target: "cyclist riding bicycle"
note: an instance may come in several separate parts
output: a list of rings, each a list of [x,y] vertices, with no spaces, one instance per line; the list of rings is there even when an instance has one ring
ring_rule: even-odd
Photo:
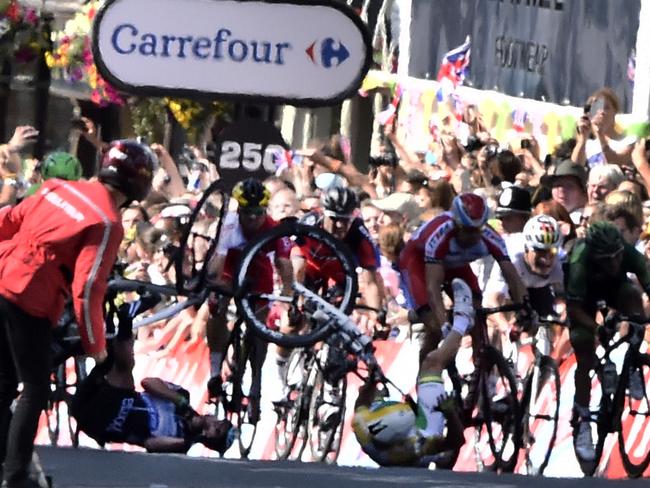
[[[650,275],[645,257],[632,246],[625,243],[619,231],[612,223],[600,221],[592,223],[588,229],[585,239],[577,242],[570,256],[566,290],[568,316],[570,320],[570,339],[576,355],[577,365],[575,376],[575,392],[573,420],[576,453],[584,461],[592,461],[595,457],[590,424],[590,411],[589,407],[591,384],[589,373],[596,363],[596,342],[598,302],[605,301],[607,306],[625,315],[644,318],[642,291],[646,293],[650,292]],[[642,388],[641,379],[637,374],[630,378],[630,394],[639,396],[638,390]],[[636,286],[628,277],[630,273],[635,275],[641,287]],[[625,324],[621,322],[621,328],[625,329]]]
[[[278,225],[267,213],[267,208],[271,195],[261,182],[252,178],[237,183],[232,192],[232,198],[238,202],[237,212],[228,213],[223,224],[215,256],[209,264],[209,271],[219,285],[228,288],[232,287],[232,281],[242,250],[249,241]],[[289,239],[285,238],[274,241],[264,255],[259,254],[250,269],[249,284],[251,291],[261,293],[272,293],[274,288],[274,266],[281,278],[283,295],[292,295],[293,270],[290,259],[291,243]],[[211,315],[207,323],[207,339],[210,352],[210,367],[211,377],[208,383],[208,389],[211,396],[216,397],[221,393],[221,370],[229,335],[227,320],[227,311],[230,297],[223,297],[211,306]],[[257,365],[252,369],[259,372],[264,359],[263,355],[255,359]],[[260,309],[267,313],[266,307],[260,302]],[[273,254],[273,264],[268,256],[269,252]]]
[[[421,364],[417,382],[417,413],[408,402],[388,401],[378,395],[375,381],[369,381],[360,389],[352,422],[355,435],[364,452],[382,466],[426,466],[444,452],[457,451],[464,443],[463,429],[453,398],[446,396],[442,376],[442,372],[455,357],[463,336],[474,324],[474,309],[471,289],[463,280],[455,278],[452,282],[454,304],[453,313],[453,326],[438,348],[428,353]]]
[[[380,266],[380,257],[378,248],[360,217],[354,216],[358,206],[358,199],[350,188],[334,187],[326,191],[321,198],[323,213],[313,212],[302,218],[304,223],[321,227],[348,246],[357,265],[361,270],[359,275],[360,287],[364,290],[363,297],[367,306],[379,311],[382,306],[381,280],[378,270]],[[305,242],[294,247],[291,254],[296,279],[305,284],[308,288],[335,287],[344,281],[343,271],[339,263],[332,255],[328,247],[308,237]],[[377,319],[378,312],[371,312],[369,331],[378,328]]]
[[[382,295],[378,270],[380,263],[379,252],[361,218],[354,216],[358,206],[358,200],[354,192],[348,188],[332,187],[321,196],[322,213],[312,212],[303,217],[302,222],[308,225],[319,226],[343,242],[348,246],[357,265],[361,269],[359,277],[367,306],[376,310],[368,312],[366,328],[371,334],[379,329],[378,311],[382,306]],[[336,300],[338,287],[343,285],[345,278],[343,269],[328,246],[311,238],[307,238],[292,248],[291,256],[295,279],[314,291],[324,290],[331,300]],[[290,350],[278,346],[276,360],[281,383],[285,380],[285,371]],[[280,331],[284,333],[299,333],[301,324],[299,319],[288,323],[280,323]]]
[[[564,275],[561,262],[558,256],[558,249],[560,242],[560,234],[558,222],[554,218],[547,215],[542,214],[532,217],[527,221],[521,234],[512,234],[506,243],[509,255],[518,274],[527,290],[531,308],[541,317],[556,316],[555,305],[558,294],[563,294]],[[508,287],[500,271],[494,268],[485,288],[486,306],[491,307],[504,305],[509,298]]]
[[[481,196],[469,193],[464,193],[455,197],[450,211],[443,213],[424,224],[413,234],[400,255],[399,266],[408,294],[409,308],[415,312],[417,319],[425,324],[425,332],[420,352],[421,361],[441,340],[441,329],[446,320],[442,292],[444,287],[448,292],[451,281],[455,278],[460,278],[469,285],[473,293],[476,307],[481,307],[481,292],[477,278],[471,268],[470,263],[486,255],[492,255],[501,269],[515,304],[522,304],[527,300],[525,288],[515,268],[511,262],[503,239],[493,228],[487,225],[488,209],[486,202]],[[518,313],[518,321],[523,321],[528,318],[526,309]]]

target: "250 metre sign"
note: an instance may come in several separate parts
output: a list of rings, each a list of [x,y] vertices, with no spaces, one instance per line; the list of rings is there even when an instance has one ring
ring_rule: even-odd
[[[216,141],[216,152],[214,161],[222,181],[223,188],[230,191],[238,181],[251,177],[257,178],[261,181],[274,174],[286,156],[287,145],[278,129],[272,124],[261,120],[241,119],[222,130]]]
[[[124,91],[143,95],[253,99],[298,105],[321,105],[337,102],[354,94],[368,70],[371,62],[370,37],[367,28],[356,13],[343,3],[321,0],[107,0],[96,16],[93,29],[93,55],[100,74],[116,87]]]

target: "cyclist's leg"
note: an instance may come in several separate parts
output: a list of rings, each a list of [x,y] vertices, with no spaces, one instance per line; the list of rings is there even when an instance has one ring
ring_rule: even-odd
[[[459,278],[468,285],[472,293],[473,304],[475,308],[480,308],[482,304],[482,293],[476,276],[469,265],[447,269],[445,271],[445,289],[449,296],[453,296],[450,286],[455,278]],[[470,335],[472,339],[473,358],[476,359],[480,350],[487,327],[484,316],[477,316],[474,320],[475,326],[470,329]]]
[[[417,382],[417,391],[419,410],[419,417],[418,428],[425,438],[442,436],[445,424],[444,415],[437,408],[445,393],[442,372],[455,357],[461,343],[461,339],[474,323],[474,308],[472,304],[472,290],[463,280],[457,279],[452,283],[454,303],[454,311],[452,328],[437,349],[429,352],[421,365]],[[456,438],[452,444],[458,444]]]
[[[206,324],[206,335],[210,358],[210,379],[220,377],[223,362],[229,338],[230,332],[228,328],[227,314],[230,298],[221,296],[217,298],[211,298],[210,307],[210,315]]]

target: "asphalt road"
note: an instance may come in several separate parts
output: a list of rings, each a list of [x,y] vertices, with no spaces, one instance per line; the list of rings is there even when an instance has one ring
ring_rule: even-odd
[[[533,477],[518,475],[500,475],[492,473],[462,473],[401,468],[384,468],[380,469],[339,467],[312,463],[268,461],[248,461],[196,458],[178,455],[135,453],[82,449],[38,447],[37,451],[44,470],[52,479],[55,488],[277,488],[345,488],[349,487],[370,488],[520,488],[606,488],[647,486],[647,480],[568,479]]]

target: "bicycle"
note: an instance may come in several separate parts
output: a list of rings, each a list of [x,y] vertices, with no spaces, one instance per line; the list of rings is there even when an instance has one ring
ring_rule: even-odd
[[[480,349],[475,354],[475,367],[472,373],[463,375],[459,374],[456,363],[452,362],[446,369],[452,384],[461,419],[465,427],[475,427],[475,455],[479,469],[512,472],[516,465],[519,451],[522,445],[522,426],[517,384],[514,375],[512,366],[496,348],[489,344],[485,316],[496,313],[514,311],[521,309],[521,305],[508,304],[501,307],[476,309],[476,326],[480,327],[480,344],[473,344]],[[460,448],[449,460],[452,467],[458,455]],[[489,451],[486,456],[483,448],[486,443]],[[499,394],[498,401],[493,399]]]
[[[77,448],[79,444],[79,429],[76,423],[69,413],[74,392],[78,384],[86,378],[87,374],[85,359],[80,355],[76,355],[71,357],[73,362],[72,368],[73,376],[70,378],[67,361],[55,358],[53,362],[54,366],[50,375],[51,390],[45,410],[45,416],[49,439],[52,446],[58,446],[61,429],[61,421],[62,417],[66,418],[67,429],[72,447]],[[73,334],[76,324],[69,314],[65,314],[60,323],[59,327],[54,333],[55,337],[53,343],[68,335]]]
[[[285,397],[274,404],[278,420],[275,427],[275,452],[278,459],[301,459],[308,444],[313,462],[335,463],[339,454],[346,405],[347,383],[345,349],[340,342],[340,338],[334,332],[318,347],[294,348],[289,358],[285,378],[287,389]],[[363,305],[355,305],[354,310],[377,310]]]
[[[598,363],[592,375],[592,380],[598,378],[600,385],[600,397],[592,398],[592,404],[597,403],[599,408],[590,411],[590,419],[594,443],[595,459],[591,462],[581,459],[576,452],[583,473],[587,476],[592,476],[600,463],[606,438],[611,433],[617,433],[619,451],[626,473],[633,478],[640,477],[650,465],[650,450],[644,442],[636,443],[635,434],[646,432],[650,427],[650,400],[646,386],[647,379],[650,372],[650,354],[641,351],[646,327],[650,320],[618,314],[613,314],[606,318],[598,333],[603,353],[598,358]],[[617,325],[624,321],[629,321],[630,327],[626,335],[621,335]],[[616,364],[616,354],[623,353],[622,346],[626,347],[618,368]]]
[[[537,320],[539,326],[536,333],[524,340],[517,341],[518,347],[530,345],[533,358],[522,381],[522,388],[520,400],[521,410],[522,441],[524,452],[524,460],[527,474],[533,474],[542,475],[547,466],[556,441],[559,418],[561,381],[557,362],[550,355],[552,345],[550,340],[548,327],[554,325],[567,325],[555,317],[541,317]],[[514,364],[518,364],[518,356],[512,359]],[[518,355],[518,349],[514,349]]]

